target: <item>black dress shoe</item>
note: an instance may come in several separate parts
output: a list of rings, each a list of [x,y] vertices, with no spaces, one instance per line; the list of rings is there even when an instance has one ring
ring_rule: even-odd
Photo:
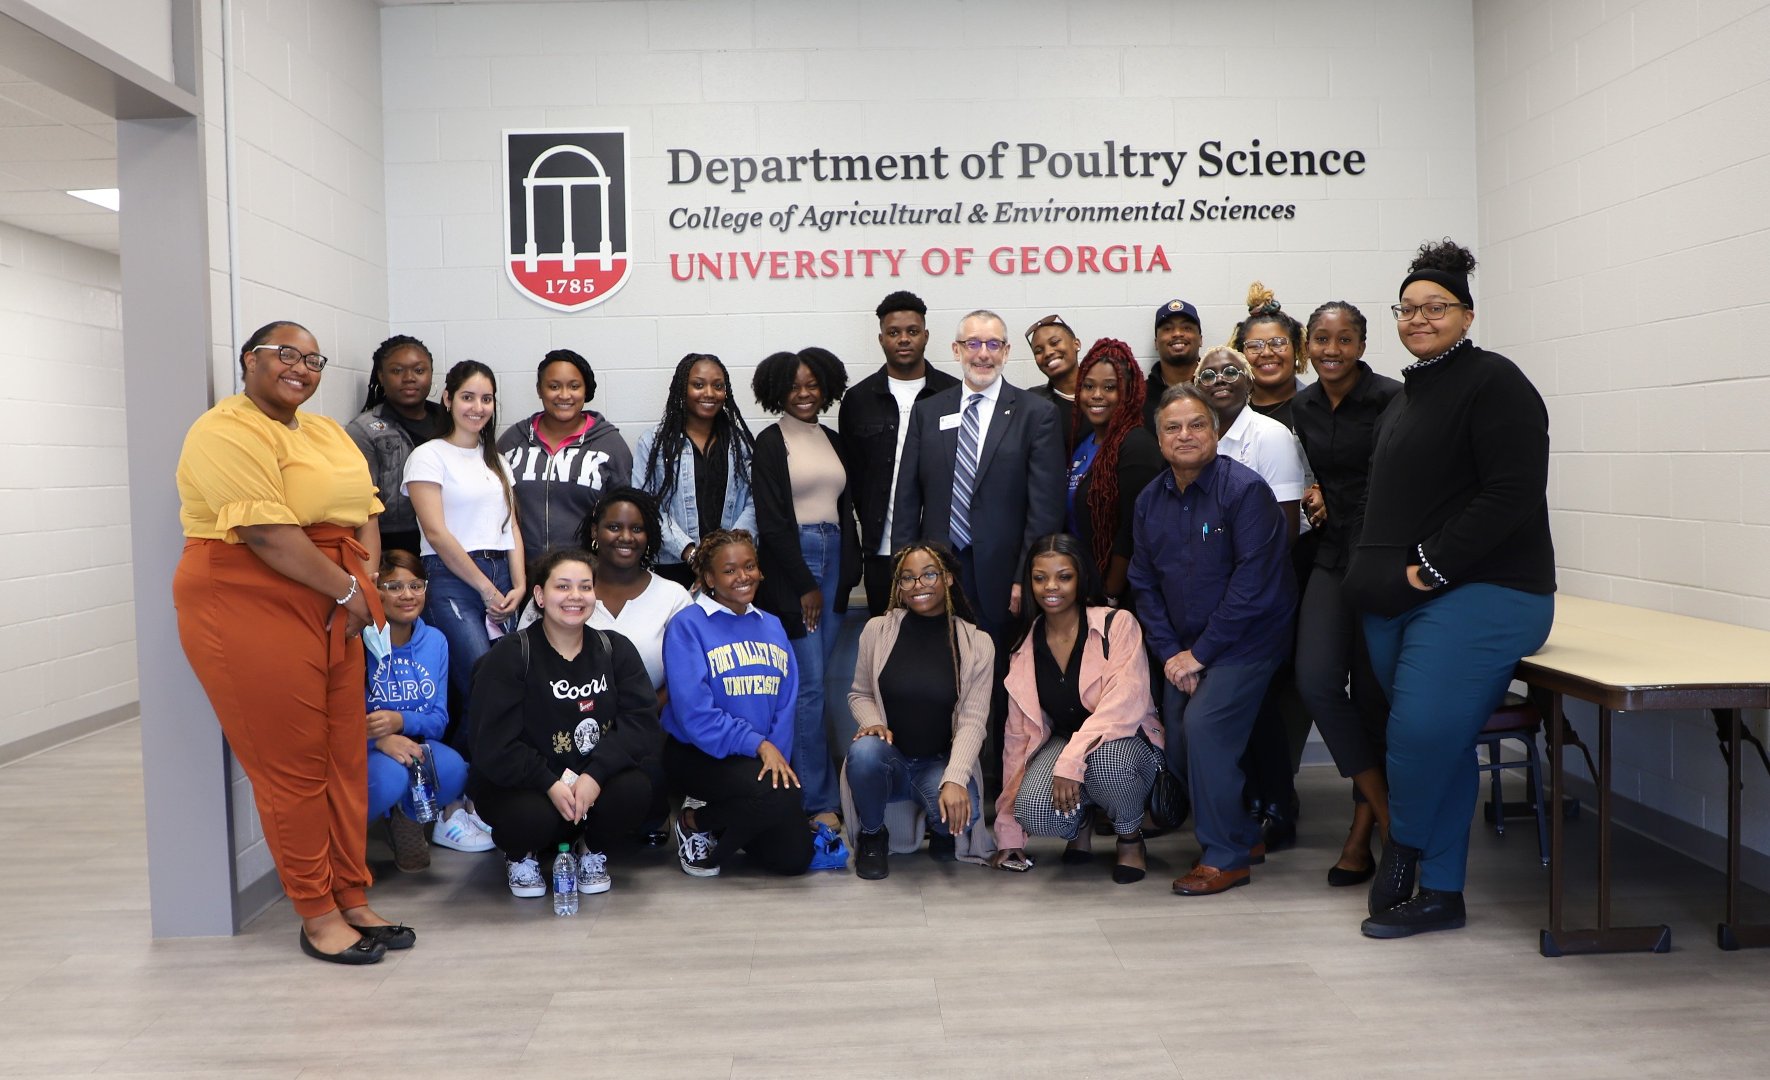
[[[301,928],[298,932],[301,951],[310,957],[331,963],[356,966],[378,963],[384,958],[386,947],[379,942],[363,936],[358,941],[339,953],[326,953],[319,950],[306,936],[305,930]]]
[[[857,877],[867,880],[880,880],[888,876],[889,833],[886,828],[881,827],[876,833],[869,833],[862,831],[857,832],[854,866]]]
[[[1385,844],[1371,884],[1368,906],[1369,915],[1375,916],[1408,900],[1413,896],[1418,863],[1423,851],[1392,840]]]
[[[402,924],[369,926],[359,926],[352,924],[365,939],[380,943],[389,951],[411,949],[415,943],[415,930]]]
[[[1263,808],[1261,830],[1262,841],[1269,852],[1279,851],[1294,845],[1297,835],[1296,819],[1294,813],[1287,808],[1275,803],[1269,803]]]
[[[1372,879],[1377,871],[1374,861],[1371,865],[1358,869],[1350,869],[1335,865],[1327,871],[1327,882],[1330,887],[1348,887],[1362,884]]]
[[[1405,937],[1428,932],[1462,928],[1467,924],[1463,893],[1434,890],[1422,887],[1417,896],[1363,921],[1361,928],[1364,936],[1384,939]]]
[[[956,841],[953,836],[936,833],[930,836],[927,845],[927,852],[930,858],[937,862],[957,862]]]

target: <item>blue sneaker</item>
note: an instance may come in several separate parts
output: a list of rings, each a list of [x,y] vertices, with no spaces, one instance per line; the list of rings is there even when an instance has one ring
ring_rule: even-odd
[[[836,869],[846,869],[849,861],[849,852],[840,835],[826,824],[820,822],[816,826],[813,841],[813,855],[808,869],[813,871]]]

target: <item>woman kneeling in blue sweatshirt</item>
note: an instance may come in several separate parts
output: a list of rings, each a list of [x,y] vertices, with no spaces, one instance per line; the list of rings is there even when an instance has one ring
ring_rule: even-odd
[[[425,827],[413,819],[417,811],[410,797],[410,766],[428,744],[434,758],[437,802],[444,808],[463,797],[468,769],[460,755],[441,740],[447,724],[448,644],[442,634],[419,618],[425,603],[426,573],[418,557],[397,548],[383,552],[378,580],[390,631],[392,652],[369,668],[366,692],[367,731],[369,736],[367,809],[370,821],[387,817],[397,867],[408,872],[425,869],[431,863]],[[436,824],[438,842],[463,850],[487,850],[491,842],[472,823],[469,811],[459,809]],[[446,828],[463,838],[451,843],[444,837]]]
[[[753,537],[747,530],[718,530],[703,537],[694,554],[693,569],[701,590],[694,604],[676,614],[666,628],[664,642],[665,672],[669,693],[663,716],[665,770],[674,787],[695,797],[678,815],[676,830],[681,868],[694,877],[713,877],[741,850],[767,870],[788,876],[806,872],[813,856],[813,838],[802,812],[799,782],[782,747],[792,748],[798,677],[792,650],[780,620],[751,605],[761,579]]]
[[[542,617],[523,630],[500,639],[479,663],[469,711],[474,750],[469,784],[480,813],[492,827],[492,839],[505,854],[509,887],[514,897],[546,896],[539,860],[568,842],[580,844],[579,893],[607,892],[606,847],[635,831],[650,805],[653,785],[638,763],[657,750],[657,695],[635,646],[621,634],[586,628],[596,600],[590,554],[569,549],[549,553],[536,568],[533,600]]]

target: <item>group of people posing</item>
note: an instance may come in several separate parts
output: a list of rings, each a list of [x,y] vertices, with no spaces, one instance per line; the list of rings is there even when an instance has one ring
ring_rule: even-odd
[[[980,309],[961,319],[950,347],[958,377],[931,364],[925,304],[897,291],[877,307],[883,366],[851,386],[842,360],[821,347],[771,354],[755,368],[753,398],[778,421],[753,434],[719,357],[695,352],[676,365],[660,421],[633,445],[597,410],[592,365],[571,349],[548,352],[536,371],[541,410],[498,433],[496,375],[472,359],[453,364],[431,402],[433,356],[416,338],[390,337],[375,353],[365,410],[346,427],[304,410],[328,361],[307,329],[284,321],[259,329],[241,352],[244,392],[219,403],[192,426],[178,470],[187,550],[174,583],[182,643],[248,776],[309,956],[367,964],[417,937],[367,906],[366,825],[385,817],[399,866],[422,868],[429,850],[405,781],[411,761],[430,761],[444,811],[427,839],[466,851],[500,849],[515,896],[545,895],[541,864],[564,844],[578,847],[580,892],[610,889],[609,850],[673,840],[684,872],[711,878],[740,858],[775,874],[843,864],[874,880],[908,851],[1024,872],[1034,868],[1029,837],[1062,838],[1064,862],[1090,861],[1093,837],[1113,837],[1112,881],[1144,879],[1147,834],[1190,810],[1200,856],[1172,890],[1193,897],[1249,884],[1251,867],[1295,839],[1295,772],[1308,729],[1317,727],[1353,793],[1352,828],[1328,883],[1371,886],[1366,935],[1389,938],[1461,926],[1476,737],[1523,658],[1548,636],[1555,576],[1546,502],[1548,431],[1542,400],[1511,361],[1473,345],[1472,255],[1447,240],[1421,246],[1391,310],[1411,362],[1398,383],[1366,365],[1367,317],[1350,302],[1327,302],[1300,322],[1257,283],[1226,344],[1208,347],[1197,307],[1177,298],[1154,309],[1155,361],[1145,372],[1122,340],[1084,340],[1061,315],[1039,318],[1022,335],[1046,383],[1024,390],[1001,378],[1012,346],[1002,317]],[[849,594],[863,582],[869,612],[852,671],[832,669]]]

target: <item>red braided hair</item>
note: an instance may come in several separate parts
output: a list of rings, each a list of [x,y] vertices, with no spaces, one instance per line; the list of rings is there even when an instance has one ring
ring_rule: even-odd
[[[1092,528],[1091,553],[1101,574],[1105,574],[1109,565],[1119,518],[1119,497],[1117,468],[1120,450],[1128,432],[1142,424],[1145,384],[1132,350],[1124,341],[1101,337],[1089,350],[1078,366],[1073,431],[1077,444],[1086,436],[1089,425],[1082,410],[1082,381],[1095,365],[1105,363],[1113,367],[1118,383],[1118,403],[1102,435],[1097,437],[1098,450],[1089,471],[1091,478],[1085,497],[1085,506]]]

